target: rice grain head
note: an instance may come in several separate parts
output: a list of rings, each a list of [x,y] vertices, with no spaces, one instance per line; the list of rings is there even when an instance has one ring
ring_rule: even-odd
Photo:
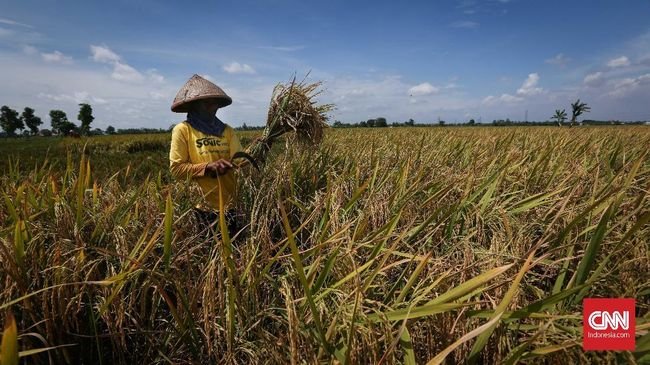
[[[286,84],[279,83],[273,90],[269,107],[266,126],[261,137],[254,141],[249,148],[253,157],[263,161],[274,142],[281,136],[289,132],[295,132],[297,141],[309,145],[317,145],[322,141],[324,130],[327,126],[328,117],[327,113],[334,109],[334,104],[317,104],[316,97],[322,93],[322,81],[311,83],[306,82],[306,77],[298,83],[295,77]]]

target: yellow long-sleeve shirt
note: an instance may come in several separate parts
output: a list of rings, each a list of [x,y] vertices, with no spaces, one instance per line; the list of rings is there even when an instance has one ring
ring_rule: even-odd
[[[215,178],[205,175],[205,168],[209,162],[221,159],[229,160],[234,153],[243,150],[239,140],[231,126],[226,126],[222,136],[207,135],[193,128],[186,121],[178,124],[173,128],[171,146],[169,155],[171,172],[176,178],[183,179],[191,178],[197,182],[202,190],[207,204],[210,208],[219,209],[219,190],[220,186],[225,207],[232,205],[236,199],[237,189],[237,179],[233,168],[226,173]]]

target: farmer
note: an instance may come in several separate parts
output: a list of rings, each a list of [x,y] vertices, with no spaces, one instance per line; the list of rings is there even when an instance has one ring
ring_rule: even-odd
[[[202,190],[206,204],[201,204],[195,208],[197,216],[203,227],[212,226],[218,231],[219,209],[223,206],[231,236],[237,232],[237,221],[234,206],[237,190],[237,179],[231,159],[235,153],[243,149],[233,129],[216,117],[217,110],[232,103],[232,99],[217,85],[195,74],[186,83],[178,92],[171,107],[172,112],[187,113],[187,119],[173,127],[170,154],[170,171],[178,179],[194,179]]]

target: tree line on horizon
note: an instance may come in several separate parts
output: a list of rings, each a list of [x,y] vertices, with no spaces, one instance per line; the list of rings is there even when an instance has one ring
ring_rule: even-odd
[[[26,107],[21,114],[5,105],[0,108],[0,126],[7,137],[15,137],[20,135],[15,132],[20,129],[22,136],[44,135],[81,136],[97,135],[159,133],[165,133],[170,132],[174,125],[173,123],[168,129],[160,128],[135,128],[117,129],[109,125],[104,131],[98,128],[91,130],[90,125],[94,120],[93,111],[91,105],[86,103],[79,103],[80,108],[77,118],[80,122],[79,126],[69,120],[65,112],[61,110],[50,110],[49,115],[51,123],[51,129],[38,129],[43,123],[40,117],[36,116],[34,108]],[[384,116],[355,123],[346,123],[336,120],[330,126],[334,128],[373,128],[396,127],[431,126],[446,126],[447,122],[440,119],[436,122],[417,123],[412,119],[402,122],[395,122],[389,123]],[[579,116],[590,111],[591,107],[579,99],[571,104],[572,116],[568,124],[571,127],[578,124],[595,125],[621,125],[626,124],[637,125],[650,123],[649,121],[602,121],[586,119],[578,123]],[[508,119],[493,120],[490,125],[497,126],[561,126],[565,125],[568,119],[566,109],[557,109],[548,121],[512,121]],[[245,123],[235,130],[262,130],[265,126],[249,126]],[[477,123],[473,118],[464,123],[452,123],[452,125],[487,125],[489,124]]]
[[[331,126],[335,128],[359,128],[388,127],[431,126],[442,126],[449,125],[446,121],[440,119],[436,122],[415,123],[413,119],[403,122],[393,122],[389,124],[385,118],[380,117],[356,123],[346,123],[336,120]],[[591,108],[579,99],[575,102],[571,103],[572,113],[572,117],[568,124],[571,127],[579,124],[588,125],[622,125],[626,124],[633,125],[640,125],[650,123],[650,121],[629,121],[611,120],[605,121],[585,119],[579,122],[578,117],[585,113],[589,112]],[[496,126],[562,126],[567,124],[568,117],[565,109],[561,110],[557,109],[554,114],[549,120],[543,121],[513,121],[508,118],[491,121],[491,125]],[[457,126],[490,125],[486,123],[477,123],[473,118],[463,123],[451,123],[450,125]]]
[[[5,105],[0,108],[0,126],[6,135],[10,137],[18,136],[16,130],[21,130],[21,135],[36,135],[40,133],[42,135],[69,135],[73,134],[82,135],[89,135],[93,133],[90,126],[94,119],[91,105],[86,103],[81,103],[77,118],[81,122],[79,126],[69,120],[65,112],[61,110],[50,110],[49,115],[51,123],[51,130],[38,128],[44,123],[40,117],[36,116],[34,108],[26,107],[20,115],[17,111]]]
[[[67,114],[61,110],[51,110],[48,114],[50,119],[51,129],[39,129],[43,122],[41,118],[35,115],[35,110],[30,107],[25,107],[22,113],[19,112],[5,105],[0,108],[0,127],[6,137],[30,136],[34,136],[38,135],[45,136],[57,135],[62,136],[91,136],[95,135],[164,133],[169,132],[173,126],[168,129],[148,128],[135,128],[117,129],[110,125],[104,130],[97,128],[91,129],[91,124],[94,120],[92,106],[87,103],[81,103],[77,118],[81,124],[77,125],[69,120]],[[22,133],[16,133],[19,129]]]

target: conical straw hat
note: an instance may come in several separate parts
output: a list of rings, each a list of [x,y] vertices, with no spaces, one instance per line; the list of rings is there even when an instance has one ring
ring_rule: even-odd
[[[194,74],[178,92],[170,109],[174,112],[189,112],[189,103],[193,101],[207,99],[214,99],[218,100],[220,104],[220,108],[230,105],[232,103],[232,99],[219,87],[213,83],[196,74]]]

